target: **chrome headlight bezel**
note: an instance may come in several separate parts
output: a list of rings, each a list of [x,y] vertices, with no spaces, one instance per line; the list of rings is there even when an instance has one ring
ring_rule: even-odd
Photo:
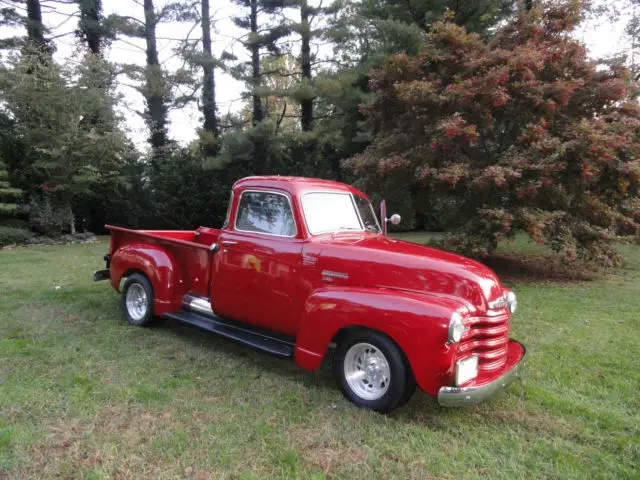
[[[462,336],[466,330],[466,326],[463,319],[462,315],[458,312],[454,312],[451,316],[449,323],[448,330],[448,339],[449,343],[453,344],[457,343],[461,340]]]
[[[515,313],[516,310],[518,305],[517,298],[516,294],[512,291],[508,291],[505,296],[505,299],[507,303],[507,307],[511,314]]]

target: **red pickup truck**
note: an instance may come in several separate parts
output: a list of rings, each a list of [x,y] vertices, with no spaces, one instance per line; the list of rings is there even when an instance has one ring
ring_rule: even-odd
[[[201,227],[193,231],[139,231],[112,226],[110,249],[105,258],[108,268],[94,273],[95,281],[109,279],[114,289],[122,293],[122,310],[129,323],[144,327],[156,316],[168,317],[229,338],[253,348],[283,357],[292,357],[297,364],[310,371],[319,367],[329,347],[334,347],[333,372],[343,394],[356,405],[387,413],[407,402],[418,386],[446,406],[467,406],[492,398],[516,379],[524,365],[525,346],[509,338],[510,317],[517,305],[515,294],[503,286],[493,272],[481,264],[458,255],[386,237],[386,221],[398,221],[398,215],[388,219],[382,211],[382,228],[366,195],[351,186],[324,180],[274,176],[244,178],[234,184],[225,221],[221,229]]]

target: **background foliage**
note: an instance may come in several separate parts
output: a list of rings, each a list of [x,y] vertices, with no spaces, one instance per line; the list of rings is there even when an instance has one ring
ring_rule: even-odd
[[[538,243],[545,243],[572,259],[578,255],[603,262],[615,262],[615,255],[608,242],[640,235],[638,188],[640,177],[640,108],[634,100],[635,88],[628,69],[618,64],[597,65],[587,59],[585,48],[569,35],[580,19],[580,2],[533,11],[499,30],[490,42],[449,22],[434,23],[419,55],[397,54],[372,73],[371,85],[378,95],[365,109],[376,138],[363,153],[345,162],[370,190],[382,184],[385,190],[404,192],[418,213],[433,211],[436,202],[445,200],[456,213],[444,226],[456,232],[445,242],[477,256],[491,253],[502,240],[524,230]]]
[[[0,39],[4,53],[0,68],[0,153],[5,165],[0,192],[2,205],[21,205],[18,227],[53,236],[76,229],[100,232],[106,222],[141,228],[192,228],[200,224],[217,226],[222,222],[231,185],[242,176],[266,174],[315,176],[353,183],[368,192],[376,204],[383,198],[405,218],[401,228],[452,232],[444,246],[475,255],[490,254],[501,241],[523,231],[571,259],[578,256],[611,264],[617,260],[609,244],[639,237],[638,184],[637,25],[636,0],[613,2],[485,0],[338,0],[329,4],[251,0],[240,1],[234,23],[246,33],[236,40],[248,54],[240,60],[230,52],[215,56],[210,44],[216,40],[215,7],[207,0],[186,3],[178,0],[133,2],[140,9],[138,17],[103,13],[100,0],[77,0],[76,57],[63,65],[55,62],[56,36],[45,27],[47,15],[59,8],[55,0],[29,0],[26,10],[19,0],[7,0],[0,12],[0,24],[21,33]],[[572,32],[583,18],[625,22],[631,57],[593,61]],[[130,113],[144,118],[149,129],[148,150],[132,144],[121,127],[124,100],[115,93],[119,82],[126,82],[145,97],[145,109]],[[179,145],[168,136],[169,112],[196,103],[204,116],[197,140],[189,145]],[[174,53],[184,61],[177,70],[159,62],[157,27],[164,22],[180,22],[193,26]],[[216,73],[229,72],[246,84],[244,109],[222,115],[216,103]],[[107,62],[104,54],[113,40],[138,40],[144,43],[146,64]],[[332,55],[319,55],[319,45],[331,49]]]

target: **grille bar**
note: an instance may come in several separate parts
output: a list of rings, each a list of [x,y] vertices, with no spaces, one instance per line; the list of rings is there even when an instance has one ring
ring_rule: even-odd
[[[473,354],[478,356],[478,366],[479,370],[488,371],[496,370],[504,366],[507,360],[509,335],[509,314],[505,312],[506,313],[490,317],[471,317],[464,320],[469,329],[464,333],[458,349],[458,355],[463,356]]]

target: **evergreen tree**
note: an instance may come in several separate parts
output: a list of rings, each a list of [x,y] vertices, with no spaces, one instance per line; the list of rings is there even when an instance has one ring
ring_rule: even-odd
[[[26,19],[20,14],[15,6],[3,6],[0,10],[0,28],[5,27],[14,28],[22,26]],[[22,37],[14,35],[12,36],[0,38],[0,49],[5,50],[19,48],[24,43]]]
[[[48,40],[45,36],[48,32],[43,22],[42,8],[42,4],[41,0],[4,0],[0,5],[0,27],[4,26],[13,27],[24,27],[26,32],[26,37],[20,36],[14,36],[0,39],[0,49],[12,49],[25,46],[25,42],[29,42],[31,46],[27,52],[31,54],[45,54],[40,60],[44,61],[46,56],[50,56],[55,49],[54,43]]]
[[[78,63],[60,66],[53,62],[41,62],[37,55],[27,52],[19,58],[12,58],[7,66],[0,70],[0,100],[13,121],[12,131],[25,149],[19,168],[28,171],[27,179],[34,193],[46,194],[48,200],[65,213],[69,232],[74,232],[76,218],[73,204],[92,195],[92,189],[98,181],[116,171],[125,144],[122,133],[109,115],[99,115],[89,128],[83,120],[96,111],[113,112],[114,96],[106,93],[104,87],[104,75],[95,75],[103,68],[108,68],[101,59],[89,54]]]
[[[78,27],[77,34],[85,43],[89,51],[95,55],[102,55],[103,49],[107,40],[108,34],[108,30],[103,13],[102,0],[76,0],[79,6],[80,16]]]
[[[202,93],[202,99],[203,105],[202,110],[204,118],[203,127],[203,132],[212,138],[205,143],[205,154],[210,155],[216,154],[217,149],[217,139],[219,135],[219,130],[217,118],[217,109],[215,91],[215,60],[212,54],[211,37],[211,17],[209,0],[201,0],[202,53],[203,86]]]
[[[264,49],[275,55],[281,54],[278,42],[289,34],[291,28],[284,20],[282,12],[286,2],[279,0],[233,0],[235,4],[242,8],[243,14],[232,17],[234,23],[247,32],[239,40],[249,53],[250,60],[239,64],[232,70],[232,74],[237,78],[244,81],[249,88],[252,104],[252,125],[256,125],[266,117],[262,103],[262,98],[265,94],[262,81],[263,75],[261,68],[261,56]],[[279,21],[275,22],[274,17],[278,17]]]
[[[26,0],[27,17],[26,20],[27,35],[29,40],[35,45],[44,50],[49,50],[49,46],[44,37],[45,29],[42,19],[42,14],[40,0]]]
[[[156,170],[164,159],[171,144],[168,134],[168,117],[169,109],[175,107],[182,107],[185,103],[194,99],[193,95],[179,97],[174,94],[174,89],[183,85],[193,86],[194,82],[192,76],[186,70],[181,70],[171,73],[164,68],[160,61],[157,43],[157,27],[161,22],[182,21],[188,8],[183,2],[177,1],[166,2],[161,8],[156,8],[153,0],[144,0],[140,5],[143,9],[143,20],[133,17],[114,15],[109,18],[109,25],[117,34],[146,40],[144,50],[146,61],[144,68],[136,64],[125,64],[121,67],[127,75],[139,85],[135,87],[143,96],[146,104],[145,112],[137,112],[142,115],[146,122],[150,132],[149,141],[152,153],[152,165]]]
[[[22,213],[21,202],[23,197],[24,191],[11,185],[9,178],[9,173],[5,164],[0,156],[0,222],[4,219],[17,217]]]

